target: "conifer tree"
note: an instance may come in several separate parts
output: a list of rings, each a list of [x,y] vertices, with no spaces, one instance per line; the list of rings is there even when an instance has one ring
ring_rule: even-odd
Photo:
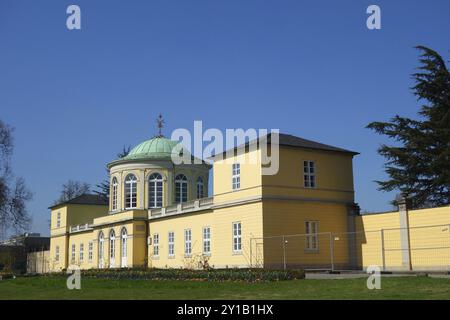
[[[387,181],[377,181],[380,190],[387,191],[398,190],[406,194],[411,198],[413,207],[418,208],[446,205],[450,204],[450,73],[442,57],[435,51],[423,46],[418,46],[417,49],[421,52],[419,61],[420,65],[417,72],[412,75],[415,83],[411,89],[419,101],[423,103],[418,113],[418,119],[405,118],[397,115],[388,122],[372,122],[367,127],[396,141],[395,145],[381,145],[378,150],[379,154],[386,157],[385,170],[389,177]]]

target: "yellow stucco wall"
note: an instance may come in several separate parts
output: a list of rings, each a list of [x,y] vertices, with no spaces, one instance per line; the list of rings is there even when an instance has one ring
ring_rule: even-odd
[[[51,271],[58,271],[62,269],[66,269],[68,265],[67,256],[68,258],[68,236],[64,235],[60,236],[52,236],[50,242],[49,266]],[[56,256],[57,246],[59,249],[59,260]]]
[[[175,216],[171,218],[150,220],[149,225],[150,235],[153,237],[155,233],[159,234],[159,257],[154,257],[153,252],[153,242],[149,249],[149,256],[150,266],[159,268],[182,267],[198,267],[198,262],[202,259],[203,253],[203,238],[202,233],[203,227],[211,227],[211,254],[207,257],[209,265],[216,268],[231,267],[240,267],[249,266],[250,260],[249,242],[251,237],[260,237],[262,234],[262,203],[252,203],[248,204],[211,210],[198,214],[185,215]],[[242,252],[237,254],[233,252],[232,243],[232,222],[241,222],[242,230]],[[192,253],[191,257],[186,257],[184,253],[184,229],[191,229],[192,233]],[[169,257],[168,252],[168,235],[169,231],[174,232],[175,236],[175,253],[174,257]]]
[[[89,244],[91,241],[94,245],[94,241],[93,234],[91,231],[81,232],[71,234],[68,241],[68,265],[71,266],[75,265],[83,269],[87,269],[92,268],[96,265],[96,261],[94,261],[94,253],[93,255],[93,259],[89,261]],[[82,243],[84,247],[83,252],[83,258],[81,261],[80,252],[80,246]],[[72,257],[72,248],[73,244],[75,247],[75,258]],[[95,245],[94,248],[95,251]]]
[[[215,203],[223,203],[237,200],[238,199],[244,199],[261,196],[262,192],[262,180],[261,171],[260,150],[254,150],[248,153],[236,155],[236,156],[223,159],[224,160],[215,161],[213,167],[214,173],[213,186]],[[240,163],[240,189],[236,190],[232,190],[232,167],[233,163]]]
[[[264,186],[263,195],[276,195],[286,197],[294,197],[313,198],[353,202],[354,198],[352,164],[352,155],[343,153],[333,152],[325,152],[316,150],[298,149],[285,147],[281,147],[279,155],[280,166],[277,175],[266,175],[262,176],[262,182]],[[315,161],[316,188],[304,188],[303,161]]]
[[[95,218],[100,217],[107,215],[108,211],[108,206],[104,205],[65,204],[60,206],[54,207],[51,210],[51,235],[58,235],[67,231],[70,226],[74,226],[88,223],[92,223]],[[59,228],[57,228],[57,217],[59,212],[61,215],[61,223]]]
[[[267,267],[282,268],[285,260],[288,267],[301,265],[305,266],[321,268],[330,268],[331,264],[342,265],[347,263],[348,257],[348,246],[344,239],[336,239],[333,250],[331,247],[333,235],[330,233],[340,233],[347,232],[347,209],[345,204],[331,203],[307,202],[276,200],[278,201],[267,201],[265,200],[263,204],[263,217],[264,239],[258,241],[258,243],[262,243],[264,248],[264,265]],[[306,221],[313,221],[318,223],[318,250],[308,250],[306,246]],[[285,245],[283,250],[283,240],[280,235],[285,235]],[[335,251],[332,259],[331,250]],[[257,247],[256,242],[253,246]]]
[[[126,223],[117,224],[96,228],[93,232],[93,236],[95,236],[96,252],[95,267],[112,268],[117,268],[122,267],[122,263],[124,267],[142,267],[145,263],[146,223],[143,221],[134,221]],[[121,236],[124,229],[127,231],[126,250],[126,257],[125,262],[122,262],[122,239]],[[102,264],[98,258],[100,232],[103,232],[104,237],[103,260]],[[115,239],[114,244],[115,244],[114,259],[110,259],[110,237],[114,230]]]

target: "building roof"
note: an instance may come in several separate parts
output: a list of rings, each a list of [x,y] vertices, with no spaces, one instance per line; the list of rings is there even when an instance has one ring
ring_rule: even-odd
[[[138,145],[131,150],[128,155],[121,159],[151,158],[161,158],[170,157],[174,148],[178,145],[179,142],[170,140],[164,137],[159,136],[143,142]]]
[[[352,151],[345,149],[329,145],[306,139],[292,135],[287,134],[279,133],[279,145],[284,146],[298,148],[319,150],[345,153],[353,155],[359,154],[358,152]],[[271,144],[272,137],[272,133],[269,133],[268,135],[246,143],[246,144],[228,150],[213,156],[213,158],[220,154],[224,155],[229,151],[233,150],[235,151],[240,148],[247,147],[251,144],[254,144],[256,141],[259,145],[260,138],[261,139],[267,138],[267,143]]]
[[[321,150],[332,151],[348,153],[356,155],[360,153],[341,148],[309,140],[299,137],[292,135],[279,133],[279,144],[284,146],[288,146],[304,148],[315,149]],[[268,141],[270,142],[271,138],[271,134],[268,134]]]
[[[108,200],[104,197],[100,195],[92,194],[83,194],[79,196],[64,202],[58,203],[48,208],[50,209],[54,208],[58,206],[69,204],[93,205],[108,205]]]
[[[172,161],[172,154],[176,153],[181,151],[186,152],[180,143],[180,142],[168,139],[162,136],[156,136],[139,144],[132,149],[127,156],[113,161],[108,164],[108,167],[118,164],[132,161],[147,160],[159,160]],[[190,157],[194,160],[193,156]],[[178,146],[180,148],[174,148]]]

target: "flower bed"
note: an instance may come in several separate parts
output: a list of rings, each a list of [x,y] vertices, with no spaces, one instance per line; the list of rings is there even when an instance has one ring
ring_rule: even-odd
[[[276,270],[254,269],[239,269],[218,269],[202,270],[180,269],[93,269],[81,271],[81,276],[86,277],[110,279],[131,279],[154,280],[180,280],[203,281],[235,281],[252,282],[275,281],[304,279],[305,274],[303,270]]]

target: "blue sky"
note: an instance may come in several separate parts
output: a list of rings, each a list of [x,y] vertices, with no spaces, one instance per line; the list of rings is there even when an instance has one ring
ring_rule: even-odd
[[[43,1],[0,0],[0,118],[15,127],[15,147],[13,161],[15,174],[24,177],[35,196],[28,209],[33,216],[33,230],[48,235],[49,206],[57,197],[62,184],[70,178],[95,184],[106,178],[105,164],[113,159],[124,145],[134,145],[156,134],[155,119],[161,111],[166,119],[166,134],[177,128],[193,129],[193,120],[201,120],[206,128],[278,128],[283,132],[361,152],[354,160],[356,200],[363,210],[374,211],[389,210],[393,194],[379,192],[373,180],[386,178],[383,169],[384,159],[376,153],[377,146],[388,140],[364,128],[372,120],[386,120],[396,114],[414,117],[420,105],[411,93],[411,74],[417,66],[418,53],[413,47],[419,44],[431,47],[449,59],[450,4],[449,0],[415,1],[296,1],[279,0],[105,1],[65,0]],[[66,27],[66,7],[71,4],[80,5],[82,13],[82,31],[69,31]],[[382,12],[382,29],[373,31],[366,29],[366,8],[371,4],[380,5]]]

